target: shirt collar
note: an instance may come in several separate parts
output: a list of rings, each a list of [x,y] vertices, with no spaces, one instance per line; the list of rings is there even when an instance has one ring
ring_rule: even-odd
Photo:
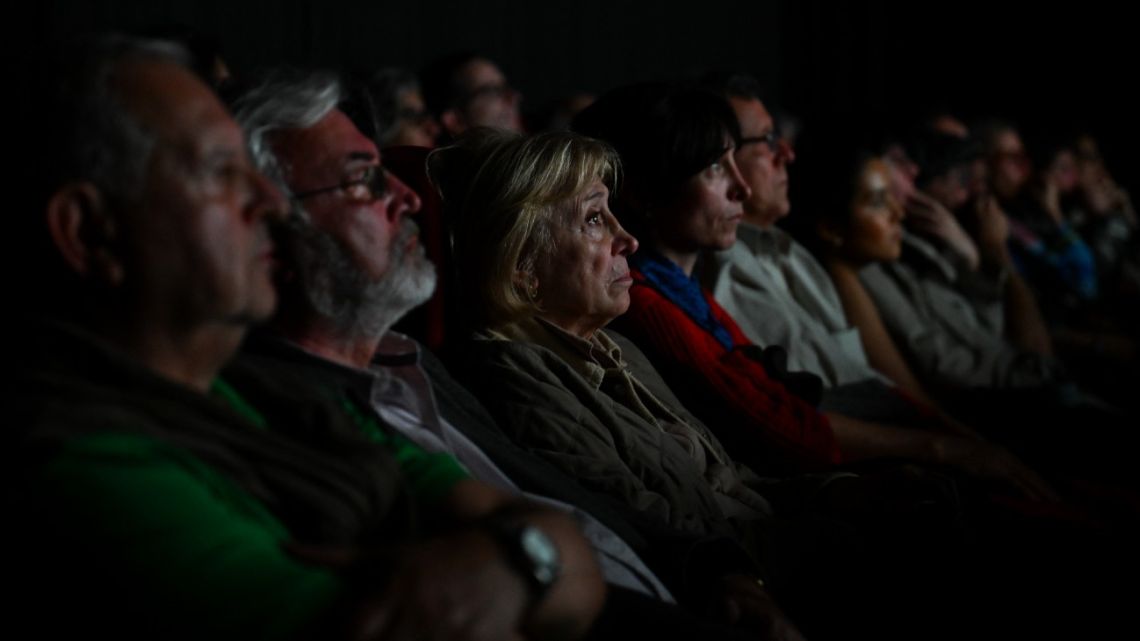
[[[375,364],[383,366],[402,366],[418,364],[420,360],[420,346],[416,341],[405,335],[394,331],[387,331],[382,338],[372,361]]]
[[[620,348],[603,330],[597,330],[589,340],[571,333],[540,317],[535,317],[517,321],[503,326],[497,329],[484,332],[485,337],[500,340],[511,340],[536,344],[552,351],[570,365],[596,389],[600,387],[607,369],[614,368],[621,368],[625,367]]]
[[[742,221],[739,225],[737,231],[737,238],[755,254],[774,255],[786,255],[791,251],[792,239],[785,231],[773,225],[765,227]]]

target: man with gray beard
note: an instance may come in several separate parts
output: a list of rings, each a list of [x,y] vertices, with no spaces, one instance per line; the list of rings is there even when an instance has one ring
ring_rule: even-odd
[[[673,595],[634,550],[650,547],[639,524],[631,524],[628,515],[586,491],[540,459],[521,451],[504,437],[479,402],[454,381],[438,361],[412,339],[389,330],[395,322],[432,295],[437,275],[419,242],[417,225],[408,217],[420,210],[420,197],[382,167],[380,153],[338,107],[342,91],[333,79],[313,75],[290,78],[275,76],[242,95],[233,106],[257,165],[289,195],[292,205],[288,222],[277,227],[279,312],[268,329],[248,340],[241,361],[264,370],[306,380],[335,396],[373,409],[376,416],[424,449],[453,454],[478,479],[550,509],[571,514],[580,525],[612,589],[608,612],[620,610],[627,621],[655,619],[658,626],[694,624],[705,638],[719,635],[672,606]],[[771,602],[757,604],[748,590],[748,601],[720,581],[750,569],[750,561],[725,541],[697,541],[671,532],[663,535],[670,543],[654,546],[654,554],[679,568],[669,568],[707,598],[711,581],[723,590],[725,606],[752,617],[765,608],[773,630],[783,623]],[[537,560],[520,553],[524,573],[538,571]]]

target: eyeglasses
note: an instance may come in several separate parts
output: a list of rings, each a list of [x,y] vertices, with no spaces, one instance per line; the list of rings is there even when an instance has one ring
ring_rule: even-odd
[[[782,136],[776,131],[772,130],[765,134],[758,136],[741,138],[738,144],[738,148],[750,144],[766,144],[770,152],[775,153],[781,149]]]
[[[361,178],[340,183],[336,185],[309,190],[293,194],[294,198],[300,200],[322,194],[340,190],[344,191],[350,200],[361,202],[372,202],[385,196],[389,191],[388,173],[382,166],[370,166],[364,169],[364,173]]]

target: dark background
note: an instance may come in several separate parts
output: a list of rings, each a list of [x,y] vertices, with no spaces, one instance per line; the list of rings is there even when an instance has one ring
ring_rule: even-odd
[[[177,22],[220,37],[227,62],[238,76],[277,63],[368,68],[396,65],[417,68],[438,54],[475,48],[499,63],[532,108],[575,91],[601,92],[624,82],[699,73],[709,69],[749,71],[760,78],[783,107],[804,118],[832,117],[869,126],[921,113],[932,106],[947,106],[968,119],[997,114],[1022,124],[1029,138],[1060,135],[1075,127],[1087,127],[1098,135],[1117,179],[1136,193],[1140,164],[1132,151],[1140,141],[1133,113],[1137,37],[1123,10],[1101,1],[1048,5],[1042,2],[1017,6],[973,0],[951,3],[869,1],[825,2],[818,0],[695,0],[685,3],[667,2],[482,0],[478,2],[326,0],[322,2],[251,0],[135,0],[119,1],[41,0],[31,8],[37,24],[23,34],[39,39],[45,34],[100,29],[139,29]]]

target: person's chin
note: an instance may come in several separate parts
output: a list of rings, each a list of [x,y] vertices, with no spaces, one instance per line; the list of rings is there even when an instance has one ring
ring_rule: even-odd
[[[607,324],[627,312],[630,306],[630,298],[627,291],[623,296],[620,297],[616,300],[611,313],[610,318],[607,322]]]
[[[736,229],[736,225],[734,224],[731,229],[723,234],[716,245],[712,249],[718,251],[727,249],[731,247],[735,244],[737,238]]]

